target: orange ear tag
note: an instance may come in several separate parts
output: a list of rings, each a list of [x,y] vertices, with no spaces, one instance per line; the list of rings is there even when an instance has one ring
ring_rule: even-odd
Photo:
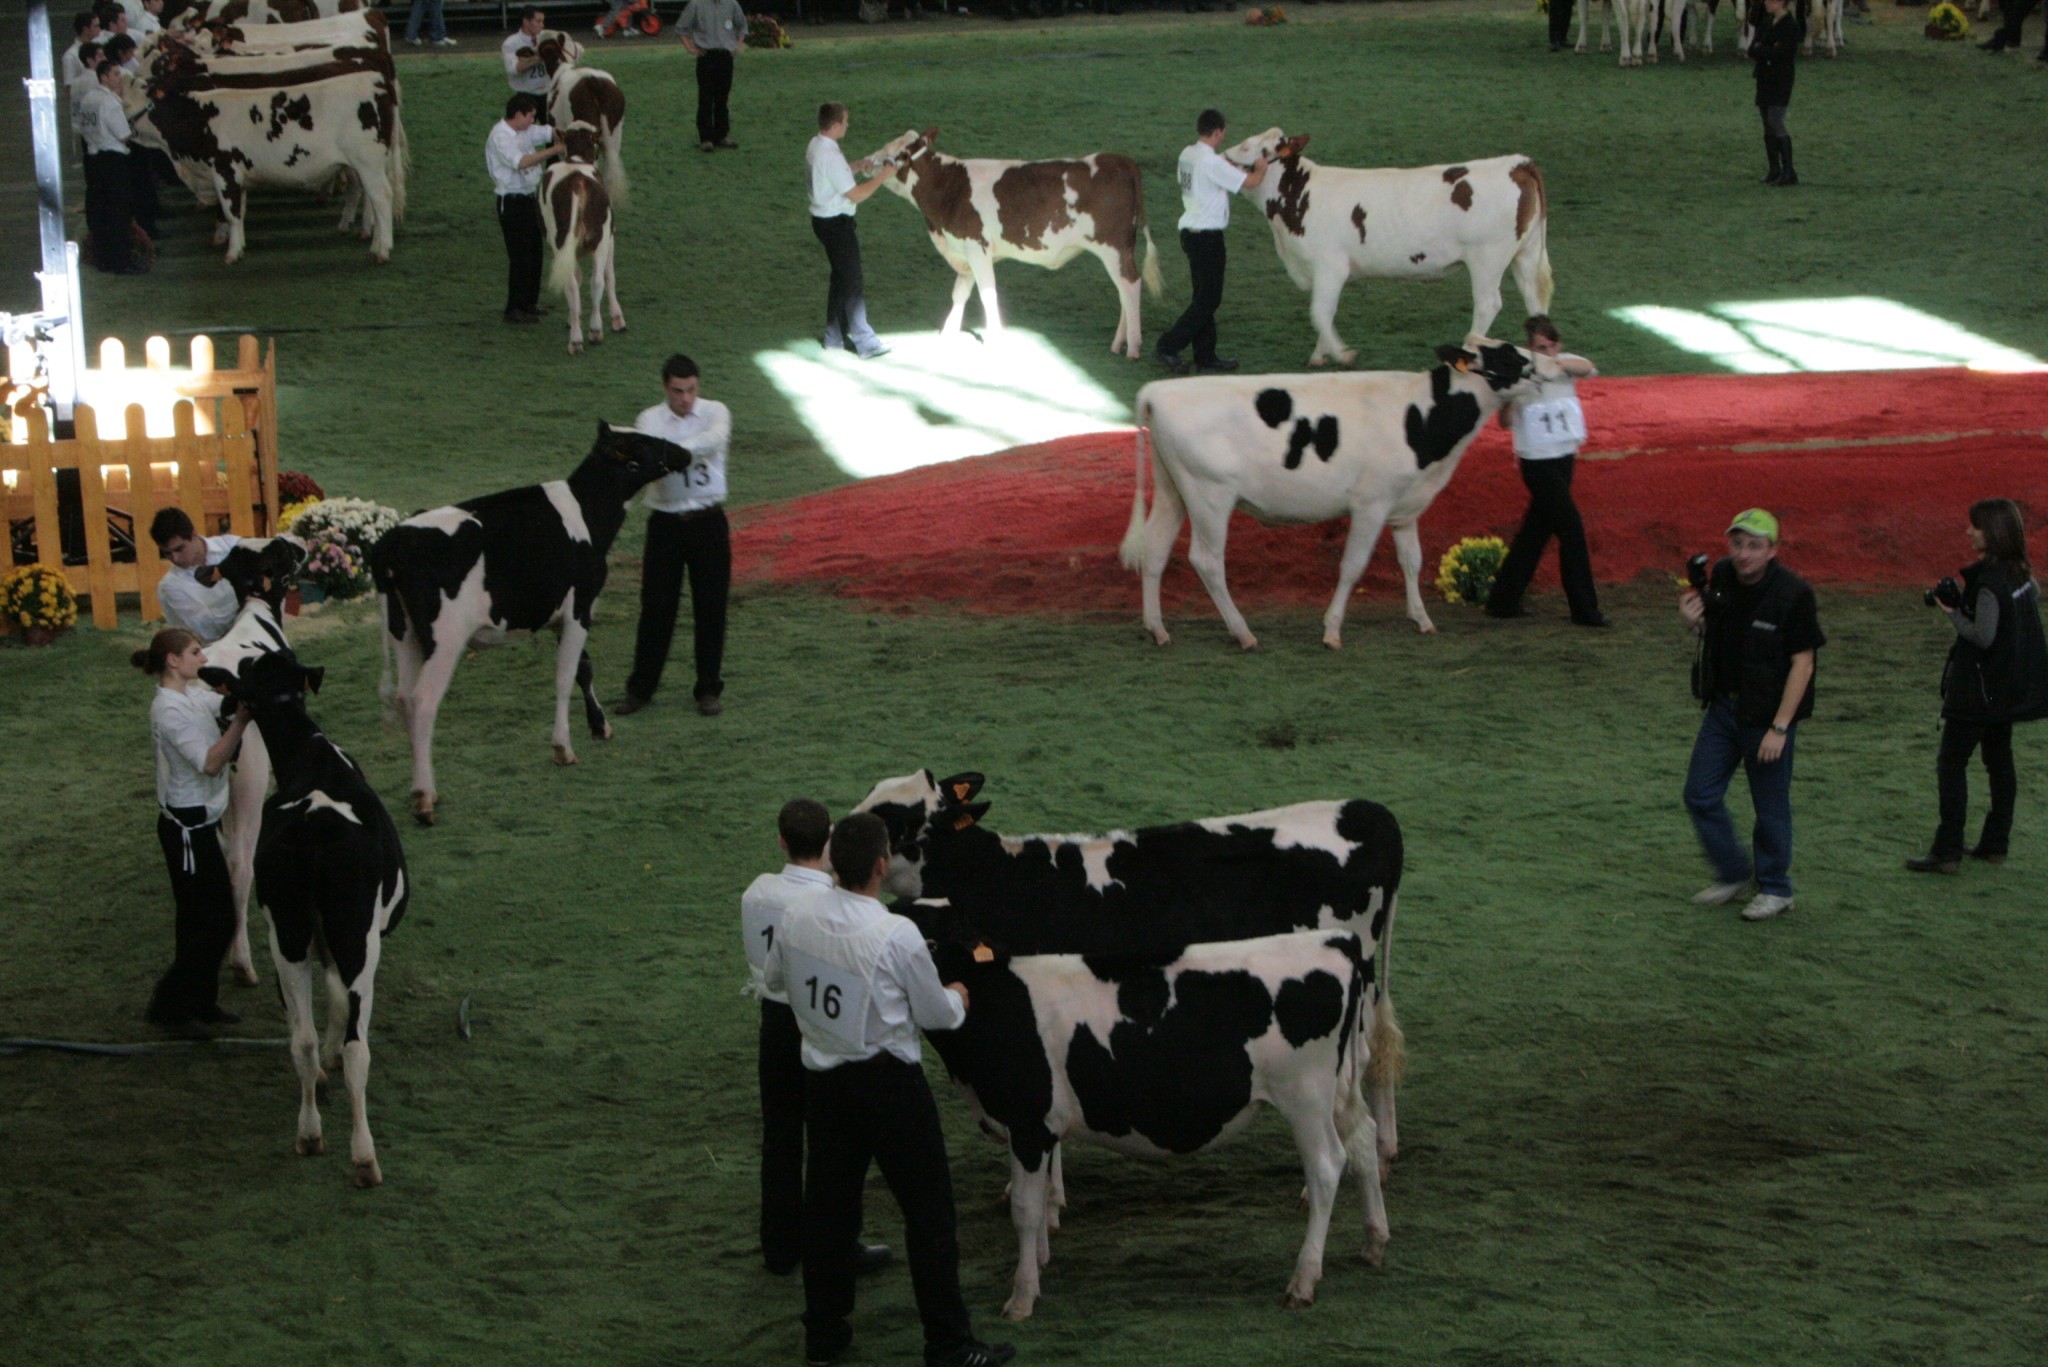
[[[954,794],[956,801],[965,803],[971,795],[971,785],[963,782],[954,784]]]
[[[969,828],[976,824],[976,817],[970,813],[962,813],[955,821],[952,828],[957,831]]]
[[[982,963],[988,963],[993,962],[995,955],[994,951],[985,944],[978,944],[972,952],[973,962]]]

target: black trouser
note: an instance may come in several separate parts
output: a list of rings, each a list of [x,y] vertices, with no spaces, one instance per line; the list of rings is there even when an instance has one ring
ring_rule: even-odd
[[[1784,138],[1789,136],[1789,130],[1786,119],[1788,108],[1788,104],[1776,104],[1765,106],[1758,106],[1766,135],[1770,137]]]
[[[806,1307],[803,1318],[811,1346],[830,1349],[848,1337],[847,1317],[854,1307],[854,1250],[862,1219],[862,1187],[871,1161],[879,1167],[904,1216],[906,1255],[930,1357],[951,1352],[971,1338],[971,1322],[959,1288],[957,1226],[947,1153],[932,1094],[921,1069],[884,1052],[873,1058],[809,1074],[807,1098],[808,1171],[805,1189],[803,1255]]]
[[[868,349],[877,341],[865,313],[863,271],[853,215],[811,218],[814,234],[823,245],[830,267],[826,327],[823,342],[827,349],[843,346],[858,351]]]
[[[1574,0],[1549,0],[1549,41],[1554,46],[1562,46],[1568,42],[1569,27],[1573,12]]]
[[[716,143],[729,138],[730,124],[728,101],[733,82],[734,53],[723,49],[705,49],[696,60],[696,77],[698,92],[696,126],[700,142]]]
[[[497,200],[497,211],[508,259],[506,312],[535,312],[538,306],[542,270],[543,226],[537,194],[500,195]]]
[[[120,152],[98,152],[85,157],[86,213],[93,248],[94,264],[104,271],[120,271],[129,266],[131,253],[131,227],[133,223],[133,185],[130,154]]]
[[[1968,796],[1968,766],[1971,757],[1980,747],[1990,786],[1990,806],[1976,847],[1983,854],[2005,854],[2008,850],[2017,792],[2011,722],[1978,722],[1949,717],[1944,724],[1937,763],[1940,821],[1931,853],[1939,858],[1952,860],[1961,857]]]
[[[634,667],[627,683],[627,693],[642,700],[653,699],[667,661],[686,571],[691,595],[697,698],[718,696],[724,687],[721,673],[731,572],[730,527],[721,506],[680,514],[651,512],[643,556],[643,575]]]
[[[170,809],[171,817],[160,812],[156,831],[166,860],[176,906],[174,962],[157,983],[147,1013],[148,1020],[162,1025],[181,1025],[218,1006],[218,975],[222,961],[233,940],[235,922],[231,881],[216,821],[208,823],[203,807],[180,807]],[[187,868],[187,836],[191,867]]]
[[[785,1004],[764,999],[761,1003],[758,1060],[762,1134],[760,1154],[760,1242],[764,1261],[771,1270],[785,1271],[797,1265],[802,1255],[805,1075],[800,1055],[801,1033],[792,1009]]]
[[[2018,47],[2023,41],[2022,32],[2025,21],[2039,4],[2039,0],[2000,0],[2004,16],[2003,23],[1996,36],[2004,46]]]
[[[1179,237],[1191,271],[1192,296],[1188,306],[1156,346],[1162,355],[1176,356],[1191,343],[1198,366],[1216,359],[1216,314],[1222,299],[1226,265],[1225,233],[1221,230],[1182,230]]]
[[[1560,458],[1516,461],[1531,502],[1498,572],[1486,606],[1491,613],[1511,614],[1518,609],[1550,537],[1556,536],[1561,579],[1572,618],[1585,621],[1599,617],[1599,609],[1584,525],[1571,493],[1576,457],[1568,455]]]
[[[158,220],[160,208],[154,165],[148,157],[138,152],[132,152],[126,156],[130,181],[133,220],[152,241],[158,237]]]

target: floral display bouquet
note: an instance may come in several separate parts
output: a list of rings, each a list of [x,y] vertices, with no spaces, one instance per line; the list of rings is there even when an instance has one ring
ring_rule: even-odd
[[[366,558],[338,529],[325,528],[304,539],[306,557],[299,570],[299,581],[311,592],[307,595],[315,601],[323,597],[340,600],[358,597],[370,590],[371,579]]]
[[[1440,562],[1436,586],[1448,601],[1484,607],[1506,553],[1506,545],[1499,537],[1466,537],[1446,551]]]
[[[32,564],[15,569],[0,578],[0,615],[11,629],[19,629],[31,644],[46,644],[55,634],[76,624],[78,617],[77,599],[61,571],[42,564]]]

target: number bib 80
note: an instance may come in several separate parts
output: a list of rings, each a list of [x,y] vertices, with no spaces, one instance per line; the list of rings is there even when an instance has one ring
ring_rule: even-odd
[[[804,1027],[852,1049],[863,1048],[868,1008],[868,989],[860,975],[835,964],[827,963],[785,943],[786,981],[790,1005]]]

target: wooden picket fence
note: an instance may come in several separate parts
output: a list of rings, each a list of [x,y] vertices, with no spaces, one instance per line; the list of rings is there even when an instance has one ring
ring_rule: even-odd
[[[143,369],[129,370],[121,343],[109,338],[100,348],[100,365],[81,385],[81,394],[143,398],[106,414],[82,402],[76,407],[73,437],[53,440],[39,389],[20,388],[8,396],[8,440],[0,442],[0,502],[8,527],[32,518],[38,562],[60,569],[81,598],[89,599],[92,623],[102,630],[116,627],[119,595],[135,594],[145,623],[161,617],[156,588],[165,568],[147,531],[158,508],[181,506],[203,535],[267,536],[274,532],[279,506],[274,342],[268,349],[246,334],[240,338],[235,369],[216,370],[210,338],[192,338],[189,371],[171,371],[169,344],[160,336],[148,339]],[[59,471],[75,471],[83,521],[86,564],[62,565]],[[134,560],[115,561],[109,515],[126,515],[132,529]],[[147,435],[148,418],[162,425],[167,404],[170,435]],[[12,555],[0,554],[0,572],[12,567]]]

